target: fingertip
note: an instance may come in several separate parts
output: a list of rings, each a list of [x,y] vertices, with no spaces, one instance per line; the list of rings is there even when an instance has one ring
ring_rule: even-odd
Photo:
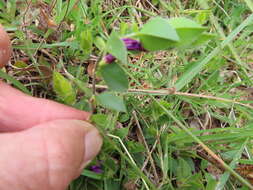
[[[72,174],[72,180],[78,177],[89,162],[93,160],[98,154],[103,144],[103,140],[98,129],[95,126],[88,122],[80,120],[56,120],[40,125],[41,126],[47,127],[48,132],[51,134],[53,133],[56,134],[55,138],[63,146],[66,146],[62,149],[66,152],[64,153],[71,152],[71,154],[68,153],[68,163],[70,162],[73,167]],[[62,154],[61,157],[65,157]],[[56,131],[61,130],[58,132]]]
[[[90,124],[88,125],[92,126],[92,130],[91,130],[87,132],[84,138],[84,148],[85,146],[84,158],[83,162],[81,166],[81,170],[83,170],[84,167],[88,165],[87,164],[95,158],[99,152],[102,146],[103,142],[102,138],[97,128],[96,128]]]

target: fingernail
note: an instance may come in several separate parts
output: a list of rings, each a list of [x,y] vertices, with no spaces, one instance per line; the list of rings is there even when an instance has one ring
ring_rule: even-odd
[[[99,152],[101,148],[102,144],[102,139],[98,131],[99,130],[94,129],[90,131],[85,135],[85,147],[84,164],[86,164],[87,166],[88,162],[89,162],[94,159],[94,158]]]

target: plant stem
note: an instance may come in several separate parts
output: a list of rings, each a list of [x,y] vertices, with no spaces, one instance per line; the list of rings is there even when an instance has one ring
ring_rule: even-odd
[[[159,90],[137,89],[128,89],[128,92],[126,93],[131,93],[145,95],[162,95],[160,96],[169,95],[173,95],[191,97],[202,98],[214,100],[235,104],[249,108],[253,110],[253,106],[246,104],[240,102],[240,100],[237,101],[229,99],[219,97],[211,96],[212,95],[197,94],[182,92],[176,92],[174,88],[170,88],[170,89]],[[96,85],[95,88],[98,89],[108,89],[108,87],[103,85]],[[92,87],[90,84],[89,87]]]

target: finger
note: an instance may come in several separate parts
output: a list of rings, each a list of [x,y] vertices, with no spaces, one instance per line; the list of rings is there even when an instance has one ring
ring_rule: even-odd
[[[4,30],[2,26],[0,24],[0,68],[4,66],[9,61],[11,53],[11,44],[10,39],[6,32]]]
[[[60,119],[71,119],[84,120],[88,120],[90,116],[90,113],[78,110],[49,100],[31,97],[13,88],[2,82],[0,82],[0,131],[4,132],[9,131],[17,131],[29,128],[36,125],[50,121]]]
[[[0,135],[0,156],[0,189],[11,189],[28,190],[32,189],[41,190],[64,190],[71,181],[79,175],[83,168],[99,151],[102,145],[102,141],[97,129],[87,122],[75,120],[57,120],[41,124],[35,127],[19,132],[3,134]]]

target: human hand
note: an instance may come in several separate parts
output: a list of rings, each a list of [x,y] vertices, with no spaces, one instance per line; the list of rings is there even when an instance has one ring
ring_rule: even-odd
[[[84,120],[88,119],[90,114],[86,112],[80,111],[52,101],[31,97],[15,89],[0,81],[0,133],[0,171],[0,189],[23,190],[64,190],[72,180],[79,176],[86,164],[96,156],[100,149],[102,144],[102,140],[96,128]],[[10,55],[10,43],[7,35],[0,25],[0,67],[4,66],[9,59]]]

